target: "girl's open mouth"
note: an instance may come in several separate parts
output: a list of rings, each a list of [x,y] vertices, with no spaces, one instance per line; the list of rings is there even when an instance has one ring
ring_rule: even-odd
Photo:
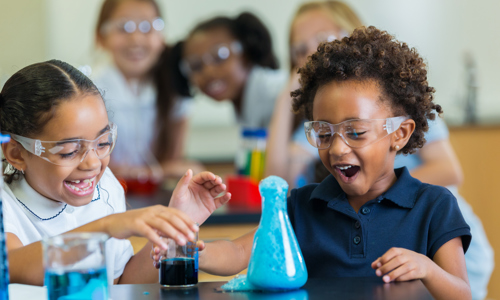
[[[343,181],[347,183],[353,182],[356,178],[359,173],[360,169],[360,167],[359,166],[351,165],[339,165],[335,166],[336,171],[338,172],[342,180]]]
[[[93,178],[81,180],[68,181],[64,181],[64,184],[67,189],[72,193],[79,196],[85,196],[89,194],[93,193],[95,186],[95,181],[96,177],[93,177]]]

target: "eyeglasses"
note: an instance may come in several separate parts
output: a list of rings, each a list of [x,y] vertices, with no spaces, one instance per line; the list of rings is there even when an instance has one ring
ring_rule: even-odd
[[[200,73],[206,65],[218,65],[222,63],[228,59],[232,54],[240,54],[243,49],[241,43],[237,41],[234,41],[229,44],[220,44],[215,46],[208,52],[200,56],[196,55],[193,55],[184,59],[180,63],[180,69],[184,76],[188,77],[194,73]]]
[[[339,39],[335,33],[327,31],[321,31],[316,34],[307,40],[295,43],[291,47],[290,51],[292,59],[295,63],[301,58],[307,56],[310,52],[314,52],[318,46],[322,42],[330,42]],[[340,38],[347,36],[343,32]]]
[[[56,141],[42,141],[37,139],[33,139],[9,133],[12,139],[18,142],[29,152],[51,163],[62,166],[69,167],[73,167],[78,165],[83,161],[90,150],[94,150],[94,151],[99,159],[103,159],[111,153],[115,145],[117,136],[117,125],[110,123],[109,128],[102,134],[94,140],[77,139]]]
[[[306,136],[310,144],[316,148],[321,149],[326,149],[330,147],[333,141],[334,134],[338,134],[346,144],[353,148],[361,148],[369,145],[387,136],[395,131],[400,127],[401,123],[408,119],[408,117],[400,116],[384,119],[361,119],[349,120],[336,124],[332,124],[321,121],[312,121],[304,123]]]
[[[116,20],[107,22],[102,26],[100,30],[102,34],[107,34],[113,31],[130,34],[138,30],[143,33],[146,34],[152,31],[161,31],[165,28],[165,24],[162,18],[157,18],[151,21],[147,20],[138,21],[130,20]]]

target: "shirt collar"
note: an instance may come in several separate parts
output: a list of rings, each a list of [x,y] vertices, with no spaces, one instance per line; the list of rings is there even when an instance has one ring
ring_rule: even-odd
[[[402,167],[394,170],[397,180],[385,193],[378,197],[381,201],[385,199],[401,207],[408,208],[413,208],[417,198],[417,192],[422,183],[410,175],[406,167]],[[315,199],[323,200],[328,202],[332,200],[342,200],[346,199],[345,194],[336,180],[333,175],[329,175],[326,179],[321,182],[313,191],[308,201]]]
[[[35,218],[43,221],[55,218],[67,208],[67,204],[63,202],[58,202],[47,198],[40,194],[30,186],[28,182],[22,177],[9,185],[10,188],[17,200],[26,211],[30,215],[34,216]],[[99,185],[96,186],[93,197],[92,202],[100,199],[100,194]]]

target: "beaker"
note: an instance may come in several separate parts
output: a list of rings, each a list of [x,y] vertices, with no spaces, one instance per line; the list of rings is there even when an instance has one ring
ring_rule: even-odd
[[[108,300],[108,283],[106,267],[105,248],[105,243],[109,236],[103,233],[68,233],[43,239],[42,243],[44,256],[45,284],[47,287],[49,300],[79,299]]]
[[[198,246],[197,248],[198,233],[195,231],[195,240],[191,242],[188,242],[184,245],[177,244],[175,240],[169,238],[161,237],[166,243],[169,249],[160,251],[160,259],[159,282],[163,287],[190,287],[196,285],[198,282]]]

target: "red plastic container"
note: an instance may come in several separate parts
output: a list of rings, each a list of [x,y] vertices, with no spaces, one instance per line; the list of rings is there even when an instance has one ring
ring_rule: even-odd
[[[119,181],[123,187],[125,191],[125,193],[130,194],[146,195],[150,195],[154,193],[158,190],[159,184],[158,182],[155,182],[151,180],[147,180],[127,179],[120,178]]]
[[[235,175],[231,175],[226,177],[226,182],[227,190],[231,195],[231,200],[227,203],[231,207],[237,207],[260,208],[261,206],[261,198],[257,182],[249,177]]]

